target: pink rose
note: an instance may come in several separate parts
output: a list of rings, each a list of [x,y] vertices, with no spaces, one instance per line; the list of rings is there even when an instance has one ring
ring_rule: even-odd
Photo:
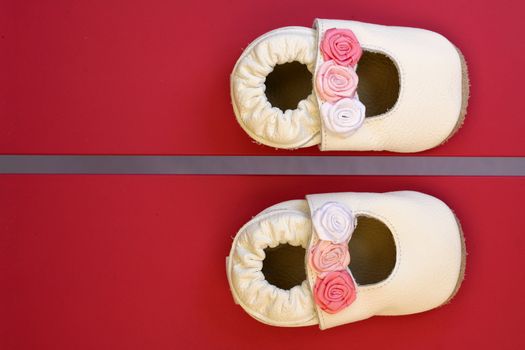
[[[317,72],[316,81],[317,92],[320,98],[326,101],[335,102],[343,98],[350,98],[354,96],[358,83],[358,77],[354,70],[348,67],[337,65],[334,61],[330,60],[323,63]]]
[[[336,313],[348,306],[356,299],[356,287],[351,277],[347,271],[336,271],[321,274],[318,276],[314,288],[314,298],[317,305],[324,311],[331,314]]]
[[[358,40],[352,31],[347,29],[339,29],[333,28],[326,31],[322,41],[320,47],[324,60],[333,60],[338,64],[344,66],[355,66],[359,60],[362,54],[362,49]]]
[[[347,244],[334,244],[328,241],[321,240],[311,249],[309,257],[310,265],[311,267],[318,272],[323,272],[345,270],[350,262],[350,257]]]

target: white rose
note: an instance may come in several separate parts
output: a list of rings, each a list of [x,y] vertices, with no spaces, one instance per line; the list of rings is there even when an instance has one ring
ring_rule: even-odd
[[[335,202],[327,202],[313,213],[313,224],[316,232],[321,240],[329,241],[336,244],[346,242],[349,238],[355,227],[353,214],[347,207],[342,204]]]
[[[344,98],[334,103],[326,102],[321,105],[321,115],[323,119],[323,123],[326,128],[333,133],[348,136],[357,130],[363,123],[365,119],[365,113],[366,107],[357,98]]]

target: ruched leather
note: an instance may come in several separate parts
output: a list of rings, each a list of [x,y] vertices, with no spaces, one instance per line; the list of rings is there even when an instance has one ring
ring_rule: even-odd
[[[237,302],[252,316],[262,322],[280,326],[301,326],[318,324],[312,296],[307,281],[288,290],[284,290],[270,284],[266,281],[262,271],[263,261],[265,257],[264,249],[286,243],[306,248],[311,234],[311,221],[307,212],[295,209],[280,209],[262,213],[253,219],[239,231],[233,244],[228,263],[228,270],[230,286]]]
[[[248,134],[258,142],[274,147],[285,148],[296,148],[314,145],[320,143],[320,120],[316,97],[312,93],[305,99],[299,102],[296,109],[283,111],[271,105],[265,94],[265,82],[267,75],[271,73],[276,65],[297,61],[306,65],[309,71],[313,73],[316,56],[316,48],[315,31],[309,28],[301,27],[285,27],[268,33],[258,38],[247,48],[239,59],[232,73],[231,80],[231,91],[234,107],[239,123]]]

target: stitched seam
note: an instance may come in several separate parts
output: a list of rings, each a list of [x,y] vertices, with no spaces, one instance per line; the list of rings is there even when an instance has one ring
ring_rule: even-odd
[[[308,248],[305,265],[307,270],[308,277],[310,284],[311,293],[313,298],[316,312],[319,319],[319,324],[324,327],[325,322],[324,315],[324,311],[320,309],[319,305],[315,301],[314,294],[314,290],[316,279],[316,277],[308,262],[311,249],[311,247],[317,243],[318,239],[317,233],[314,228],[312,223],[312,233]]]
[[[316,63],[314,71],[313,80],[312,84],[316,93],[316,98],[318,110],[319,108],[319,114],[321,105],[319,97],[316,91],[317,87],[316,82],[319,66],[322,61],[321,57],[320,46],[321,39],[325,31],[324,26],[322,21],[317,20],[315,23],[317,27],[317,38],[316,42],[317,46]],[[321,149],[324,149],[328,147],[328,143],[326,129],[324,125],[323,119],[320,114],[320,121],[322,137],[321,138]]]
[[[307,249],[307,253],[305,257],[305,263],[307,275],[310,285],[311,294],[318,319],[320,328],[324,328],[325,320],[323,312],[318,305],[315,300],[314,294],[314,290],[316,279],[316,275],[310,265],[309,260],[311,251],[311,247],[316,244],[319,239],[312,220],[312,225],[311,228],[312,229],[311,236]],[[313,214],[315,210],[307,196],[307,203],[309,210],[309,215],[311,219]]]
[[[321,24],[319,28],[317,40],[317,57],[316,55],[317,60],[317,64],[316,68],[318,69],[321,61],[320,43],[325,31],[323,23],[321,21]],[[326,147],[328,147],[328,143],[326,129],[324,126],[323,119],[320,114],[320,116],[323,134],[323,139]],[[319,112],[321,106],[320,101],[318,96],[315,97],[317,97]]]

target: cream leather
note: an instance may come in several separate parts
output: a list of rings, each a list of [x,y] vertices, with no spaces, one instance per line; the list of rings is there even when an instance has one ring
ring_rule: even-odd
[[[400,77],[400,94],[396,105],[389,111],[382,115],[366,119],[364,125],[349,137],[340,138],[322,130],[321,150],[386,150],[400,152],[416,152],[435,147],[442,143],[452,132],[460,116],[462,93],[462,71],[460,57],[454,46],[444,37],[436,33],[421,29],[375,25],[352,21],[330,20],[317,19],[315,24],[319,32],[323,32],[328,28],[342,28],[351,29],[358,38],[364,50],[382,53],[390,57],[397,66]],[[322,58],[318,55],[317,67]]]
[[[321,60],[318,50],[319,37],[317,31],[300,27],[286,27],[272,31],[255,40],[244,52],[235,66],[231,78],[232,101],[238,122],[249,135],[258,142],[278,148],[297,148],[319,144],[321,150],[386,150],[398,152],[417,152],[438,146],[452,133],[460,116],[462,97],[462,71],[460,57],[454,45],[441,35],[427,30],[412,28],[385,26],[352,21],[336,20],[316,20],[315,26],[321,32],[333,27],[351,29],[356,35],[364,50],[385,54],[394,62],[399,72],[400,92],[397,102],[391,109],[382,115],[366,118],[364,125],[351,136],[341,137],[327,133],[321,125],[316,97],[314,92],[306,99],[300,102],[297,109],[283,112],[269,103],[264,94],[264,80],[276,64],[294,61],[303,62],[313,73]]]
[[[454,215],[450,208],[437,198],[417,192],[401,191],[386,193],[338,193],[307,196],[307,200],[288,201],[269,208],[250,220],[238,233],[234,240],[227,262],[227,274],[234,300],[252,316],[262,322],[276,326],[303,326],[318,324],[323,329],[368,318],[375,315],[402,315],[426,311],[441,305],[452,295],[460,275],[462,252],[460,231]],[[396,263],[391,275],[379,283],[357,286],[357,300],[347,308],[336,314],[328,314],[316,308],[311,294],[312,280],[308,280],[288,291],[280,289],[268,283],[261,272],[265,247],[274,247],[283,242],[306,247],[312,235],[310,213],[328,201],[336,201],[345,204],[358,216],[370,216],[383,222],[391,231],[396,247]],[[307,266],[307,275],[312,276]]]

